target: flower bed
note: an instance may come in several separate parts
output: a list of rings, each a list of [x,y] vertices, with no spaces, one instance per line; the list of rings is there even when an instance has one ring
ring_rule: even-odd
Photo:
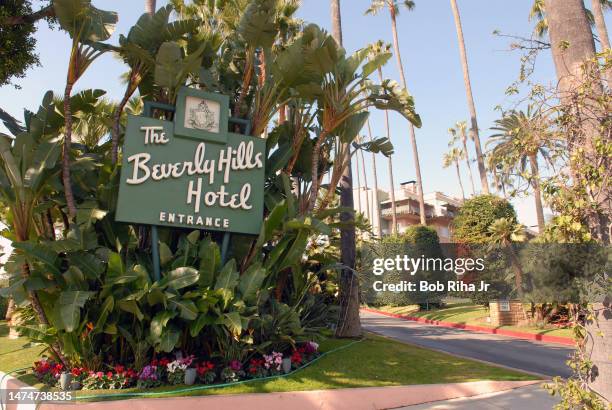
[[[45,358],[34,363],[33,371],[38,380],[50,387],[75,390],[93,390],[122,389],[134,387],[145,389],[167,385],[228,383],[279,375],[287,373],[304,365],[319,356],[317,343],[311,341],[298,345],[294,349],[286,353],[272,351],[267,354],[256,354],[242,361],[237,359],[199,358],[194,355],[185,356],[180,352],[176,352],[172,355],[155,358],[138,370],[121,364],[107,365],[104,370],[92,370],[82,367],[74,367],[68,371],[64,366],[51,359]]]

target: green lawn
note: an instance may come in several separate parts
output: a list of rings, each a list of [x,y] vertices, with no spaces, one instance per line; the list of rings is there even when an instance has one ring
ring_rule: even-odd
[[[0,371],[5,372],[9,372],[26,367],[31,367],[34,361],[38,359],[45,348],[40,345],[34,346],[26,338],[8,339],[9,330],[6,321],[0,321]],[[26,374],[18,377],[25,382],[31,384],[37,383],[36,379],[30,374]]]
[[[435,309],[427,311],[419,311],[417,305],[401,306],[385,306],[375,307],[375,309],[387,312],[430,319],[455,323],[461,323],[486,327],[519,331],[536,334],[542,334],[565,337],[573,337],[573,331],[569,328],[560,328],[552,326],[544,328],[540,328],[533,326],[500,326],[496,327],[487,322],[488,312],[486,308],[480,305],[476,305],[469,303],[452,303],[442,309]]]
[[[310,366],[288,377],[262,381],[256,381],[227,387],[187,392],[176,391],[188,386],[162,387],[143,391],[150,392],[173,392],[162,396],[224,394],[293,391],[361,387],[392,386],[418,384],[464,382],[482,380],[534,380],[533,376],[420,348],[378,336],[368,334],[363,341],[341,350],[329,354]],[[28,343],[21,340],[9,340],[6,336],[8,332],[4,323],[0,326],[0,351],[2,355],[0,370],[6,371],[31,365],[41,351],[42,347],[29,347]],[[325,352],[352,343],[351,340],[328,339],[321,344],[321,351]],[[77,396],[96,395],[111,395],[139,392],[138,388],[116,391],[80,391]],[[33,378],[30,374],[19,377],[24,381],[32,383]]]

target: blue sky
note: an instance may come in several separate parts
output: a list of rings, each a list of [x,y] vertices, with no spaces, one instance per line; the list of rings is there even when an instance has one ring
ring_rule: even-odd
[[[448,0],[417,0],[414,12],[403,10],[398,18],[399,40],[409,88],[416,101],[416,107],[423,121],[423,127],[416,130],[425,192],[439,190],[460,197],[454,169],[442,169],[441,156],[447,150],[448,128],[458,121],[469,119],[452,13]],[[498,114],[494,109],[497,104],[506,105],[512,102],[505,97],[504,91],[517,77],[520,64],[518,53],[509,51],[510,40],[493,35],[495,29],[504,33],[530,36],[533,24],[527,20],[532,0],[458,0],[462,20],[481,135],[483,145]],[[23,89],[18,90],[10,86],[0,87],[0,106],[18,118],[22,118],[22,108],[36,109],[46,89],[61,93],[64,87],[69,46],[68,36],[59,30],[50,30],[43,22],[37,34],[38,43],[37,48],[42,66],[29,71],[26,78],[18,82]],[[391,43],[391,31],[388,12],[384,11],[375,16],[363,16],[369,4],[369,0],[341,0],[345,49],[351,52],[379,39]],[[110,98],[119,99],[124,89],[119,77],[127,68],[111,54],[101,57],[78,83],[75,89],[100,88],[107,90]],[[408,139],[407,124],[399,115],[391,114],[391,136],[395,147],[394,168],[397,183],[414,179],[414,167]],[[96,7],[118,11],[119,17],[117,29],[110,41],[116,43],[119,33],[125,34],[143,11],[144,0],[93,0]],[[330,29],[329,5],[327,0],[303,0],[299,16],[307,21],[316,23],[325,28]],[[537,80],[547,83],[554,80],[554,69],[550,56],[545,52],[539,57],[536,75]],[[528,225],[536,224],[531,199],[514,201],[522,222]],[[371,119],[375,135],[384,136],[383,114],[374,112]],[[377,162],[380,188],[388,188],[386,165],[382,158]],[[391,60],[384,69],[385,77],[399,79],[395,60]],[[468,173],[463,169],[463,184],[469,193]],[[368,183],[372,183],[371,168],[367,154]],[[612,23],[609,13],[606,20],[609,28]],[[158,7],[166,3],[158,0]]]

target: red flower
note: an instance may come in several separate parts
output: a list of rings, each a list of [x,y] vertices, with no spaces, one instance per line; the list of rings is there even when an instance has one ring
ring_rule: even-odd
[[[74,367],[76,368],[72,368],[71,373],[74,377],[76,377],[80,376],[82,372],[81,373],[81,369]]]
[[[109,372],[106,373],[106,375],[108,378],[112,378],[113,377],[113,373],[109,371]]]
[[[119,365],[119,364],[115,366],[115,372],[119,374],[123,373],[125,369],[126,368],[122,365]]]
[[[169,362],[170,362],[169,359],[165,358],[163,358],[159,360],[159,365],[163,367],[166,367]]]
[[[159,363],[157,359],[153,359],[150,364],[152,366],[157,366]]]
[[[128,378],[133,378],[137,377],[137,373],[133,368],[132,370],[131,368],[127,370],[126,374]]]
[[[202,362],[196,366],[196,370],[198,374],[198,375],[202,376],[208,372],[214,369],[214,367],[215,367],[213,363],[209,361],[204,361],[206,362]]]
[[[302,361],[302,357],[299,351],[294,351],[291,357],[291,362],[295,364],[300,364]]]

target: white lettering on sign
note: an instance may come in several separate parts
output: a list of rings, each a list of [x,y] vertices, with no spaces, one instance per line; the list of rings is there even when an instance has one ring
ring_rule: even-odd
[[[146,146],[150,143],[155,144],[165,144],[169,142],[169,140],[164,132],[158,133],[158,131],[163,131],[163,126],[143,126],[139,129],[145,132],[144,142]]]
[[[214,184],[215,170],[223,173],[223,182],[227,184],[230,179],[230,171],[237,171],[254,169],[263,167],[262,153],[253,154],[253,141],[247,142],[242,141],[236,150],[230,147],[220,151],[218,161],[205,159],[205,153],[206,147],[205,143],[200,143],[197,147],[194,154],[194,160],[174,163],[148,164],[151,159],[151,155],[145,152],[135,154],[128,157],[128,163],[133,163],[132,177],[126,180],[127,183],[136,185],[144,183],[150,178],[156,181],[171,178],[178,178],[184,175],[208,175],[209,184]]]
[[[212,217],[205,217],[193,215],[175,214],[177,213],[166,211],[160,211],[159,218],[159,223],[174,223],[178,219],[180,223],[188,225],[205,227],[228,228],[230,227],[230,222],[228,218]]]

